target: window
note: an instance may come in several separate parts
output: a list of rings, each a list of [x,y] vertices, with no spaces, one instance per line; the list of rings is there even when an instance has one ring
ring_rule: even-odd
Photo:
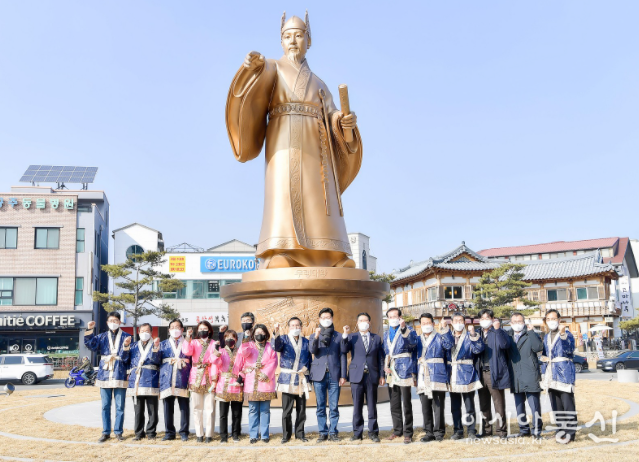
[[[51,363],[52,364],[53,362],[51,358],[47,356],[41,357],[33,357],[29,356],[28,359],[29,363],[34,364],[47,364]]]
[[[551,290],[548,290],[547,293],[548,297],[547,298],[548,301],[566,301],[567,299],[567,290],[565,289],[555,289]]]
[[[75,292],[75,306],[81,306],[83,303],[83,294],[84,278],[82,277],[76,277]]]
[[[597,287],[588,287],[584,288],[577,288],[577,299],[580,300],[598,299],[599,298],[598,291]]]
[[[0,227],[0,249],[17,249],[17,234],[18,228],[4,227]]]
[[[437,287],[432,287],[428,289],[428,301],[435,301],[437,300],[438,290],[437,292]]]
[[[13,306],[46,305],[57,305],[57,294],[58,278],[15,278],[13,281]]]
[[[446,286],[444,291],[445,299],[462,299],[462,286]]]
[[[533,291],[529,291],[529,300],[535,301],[539,301],[539,291],[535,291],[537,290]]]
[[[60,228],[36,228],[35,249],[59,249],[59,242]]]
[[[367,251],[363,250],[362,257],[362,267],[365,271],[367,268],[367,257],[366,252]]]
[[[137,245],[131,245],[126,251],[126,255],[127,259],[133,259],[134,254],[135,255],[139,255],[144,253],[144,249],[141,246]],[[96,242],[100,242],[98,241],[96,240]]]
[[[13,298],[13,278],[0,278],[0,306],[4,305],[7,306],[11,306]]]
[[[78,228],[76,234],[76,253],[84,253],[85,249],[85,229],[83,228]]]
[[[23,357],[21,356],[5,356],[4,359],[4,365],[19,365],[23,363]]]
[[[92,206],[89,204],[81,204],[83,205],[78,204],[77,207],[77,212],[80,213],[90,213],[92,210]]]
[[[639,352],[633,352],[627,357],[630,359],[639,359]]]

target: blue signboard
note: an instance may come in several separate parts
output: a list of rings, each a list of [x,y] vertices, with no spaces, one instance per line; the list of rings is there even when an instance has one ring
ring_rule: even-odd
[[[210,257],[202,256],[200,264],[201,270],[202,273],[221,272],[241,273],[255,270],[257,266],[255,257]]]

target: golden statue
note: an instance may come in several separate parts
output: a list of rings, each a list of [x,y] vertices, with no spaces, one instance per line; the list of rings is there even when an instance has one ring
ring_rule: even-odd
[[[266,59],[258,52],[249,52],[234,78],[229,91],[226,106],[226,124],[229,137],[236,159],[242,163],[258,157],[265,141],[266,170],[263,221],[256,255],[261,261],[260,268],[315,267],[331,267],[354,268],[343,215],[341,196],[359,172],[363,149],[355,114],[349,112],[346,89],[339,88],[342,99],[342,111],[338,110],[325,83],[311,72],[306,56],[311,44],[311,31],[307,12],[305,22],[295,16],[287,20],[284,12],[281,25],[281,40],[284,56],[278,60]]]

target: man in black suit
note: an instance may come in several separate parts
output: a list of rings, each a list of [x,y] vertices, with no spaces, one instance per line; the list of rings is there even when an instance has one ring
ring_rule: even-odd
[[[358,333],[350,334],[350,326],[344,326],[344,332],[342,336],[341,349],[343,354],[351,353],[351,361],[348,373],[348,379],[350,383],[353,402],[353,435],[350,441],[362,440],[364,421],[363,415],[364,395],[366,395],[366,399],[368,411],[368,430],[369,438],[374,442],[379,442],[379,427],[377,421],[377,400],[378,386],[383,386],[385,381],[379,372],[383,370],[385,355],[381,338],[377,335],[370,332],[370,315],[365,312],[359,314],[357,321]]]
[[[346,382],[347,367],[346,354],[341,353],[341,335],[333,329],[333,310],[327,307],[319,311],[319,322],[322,327],[316,329],[309,339],[309,352],[314,355],[310,371],[310,379],[313,383],[316,399],[316,412],[320,436],[317,441],[322,442],[328,440],[335,442],[339,441],[337,426],[339,418],[339,411],[338,404],[341,386]],[[328,399],[330,414],[330,429],[327,425],[326,403]]]

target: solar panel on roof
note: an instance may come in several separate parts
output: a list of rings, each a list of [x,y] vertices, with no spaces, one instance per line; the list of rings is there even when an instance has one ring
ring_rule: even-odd
[[[39,165],[30,165],[21,178],[19,182],[49,182],[62,183],[66,182],[87,184],[93,182],[98,169],[97,167],[61,166]]]

